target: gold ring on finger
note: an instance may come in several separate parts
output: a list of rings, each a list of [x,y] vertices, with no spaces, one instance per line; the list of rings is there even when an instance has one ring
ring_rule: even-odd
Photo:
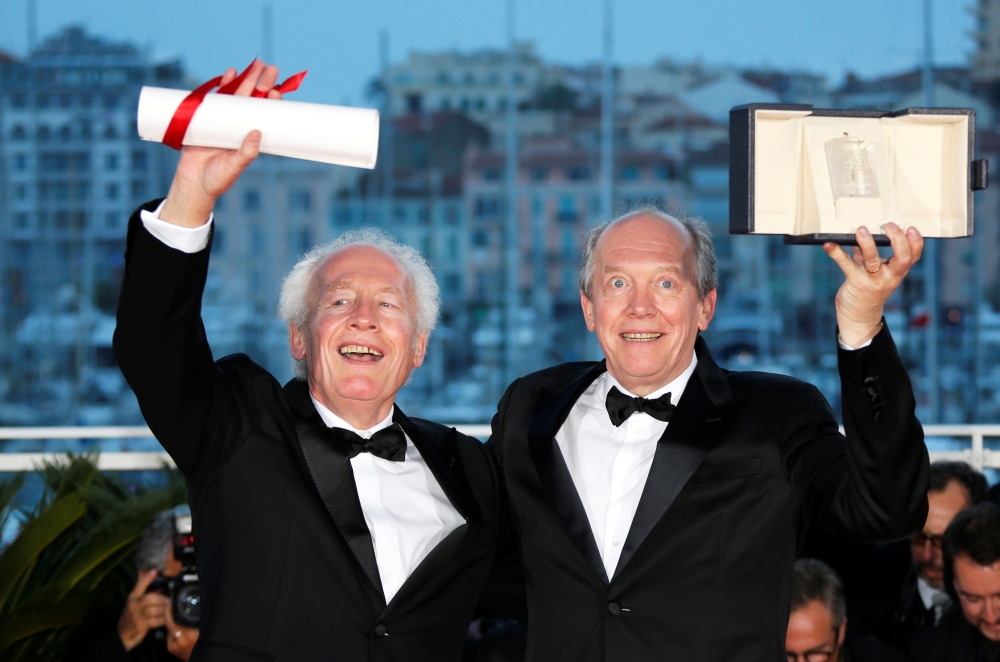
[[[881,262],[875,270],[867,269],[868,273],[873,274],[877,273],[881,270],[882,266]]]

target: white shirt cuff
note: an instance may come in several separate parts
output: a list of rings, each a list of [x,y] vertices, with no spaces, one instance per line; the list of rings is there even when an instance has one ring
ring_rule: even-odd
[[[843,342],[838,332],[837,338],[839,347],[844,350],[849,351],[856,351],[866,347],[870,345],[873,339],[873,338],[870,339],[857,348],[852,347]]]
[[[158,217],[164,204],[162,201],[155,211],[142,210],[140,216],[143,224],[147,231],[167,246],[185,253],[197,253],[206,248],[215,214],[210,214],[208,221],[203,225],[195,228],[191,228],[175,225],[162,220]]]

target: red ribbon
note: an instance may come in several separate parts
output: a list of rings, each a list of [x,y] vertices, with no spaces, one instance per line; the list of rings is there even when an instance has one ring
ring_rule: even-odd
[[[180,150],[187,131],[197,109],[209,92],[219,86],[222,80],[222,75],[210,80],[193,90],[180,104],[171,119],[166,131],[162,142],[176,150]],[[296,91],[308,72],[304,71],[292,76],[273,88],[283,94]],[[257,58],[250,65],[230,82],[218,89],[217,93],[232,95],[245,79]],[[269,93],[255,88],[250,97],[263,98]]]

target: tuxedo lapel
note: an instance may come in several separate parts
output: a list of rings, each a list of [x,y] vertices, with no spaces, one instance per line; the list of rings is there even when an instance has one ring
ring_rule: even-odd
[[[612,580],[617,578],[656,525],[664,515],[705,457],[729,427],[736,410],[726,378],[711,356],[701,336],[696,341],[698,360],[694,375],[689,381],[664,433],[658,441],[647,479]]]
[[[583,504],[555,438],[556,434],[566,419],[573,406],[586,389],[606,370],[605,361],[584,368],[559,384],[540,389],[529,429],[528,443],[542,486],[542,496],[565,527],[575,545],[589,565],[604,583],[608,582],[607,573]]]
[[[379,593],[384,597],[372,539],[360,503],[349,456],[335,441],[329,430],[323,422],[310,399],[307,384],[299,380],[294,380],[285,387],[286,396],[294,411],[294,421],[299,444],[309,472],[323,503],[365,574]]]
[[[393,420],[400,426],[417,449],[451,503],[465,519],[477,521],[481,519],[481,511],[468,481],[458,444],[457,430],[419,420],[409,419],[396,405]]]
[[[403,430],[419,452],[452,505],[466,521],[451,532],[435,546],[410,574],[379,617],[386,617],[439,574],[478,530],[482,519],[481,511],[468,481],[458,445],[457,432],[454,428],[447,428],[419,420],[410,419],[396,406],[393,419]]]

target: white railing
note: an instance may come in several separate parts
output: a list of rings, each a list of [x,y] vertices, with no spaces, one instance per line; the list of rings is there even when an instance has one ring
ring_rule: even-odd
[[[0,427],[0,440],[103,439],[123,439],[152,438],[153,434],[146,426],[115,426],[99,427],[83,426],[79,427]],[[102,470],[117,471],[160,470],[165,466],[176,467],[173,461],[166,452],[127,451],[123,452],[101,452],[98,458],[98,468]],[[57,462],[66,458],[66,452],[0,452],[0,472],[34,471],[42,462]],[[490,434],[490,425],[459,425],[454,426],[462,433],[485,440]]]
[[[1000,438],[1000,425],[926,425],[924,429],[926,438],[956,438],[968,440],[968,447],[957,450],[944,451],[934,450],[930,451],[931,460],[958,460],[965,461],[978,470],[989,469],[1000,469],[1000,450],[985,449],[985,438]],[[123,427],[0,427],[0,440],[65,439],[101,439],[152,438],[152,434],[147,427]],[[98,465],[101,470],[157,470],[167,466],[174,467],[173,462],[165,452],[137,452],[102,452],[99,456]],[[33,471],[44,461],[55,462],[65,458],[65,452],[0,452],[0,472]],[[490,434],[490,425],[460,425],[455,426],[462,433],[485,440]]]

